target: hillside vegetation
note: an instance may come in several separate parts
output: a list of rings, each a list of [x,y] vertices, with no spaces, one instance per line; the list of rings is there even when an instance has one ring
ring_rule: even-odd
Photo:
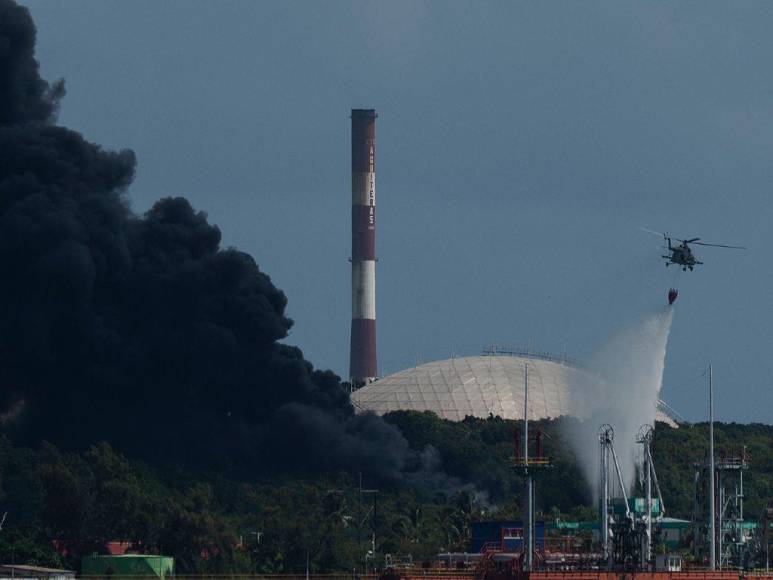
[[[321,477],[284,476],[252,481],[234,481],[210,472],[183,470],[167,465],[150,465],[125,458],[104,442],[82,453],[65,453],[48,444],[35,449],[16,446],[0,440],[0,512],[8,512],[0,536],[0,559],[77,568],[81,554],[103,550],[106,540],[132,541],[139,551],[173,554],[180,573],[211,572],[297,572],[305,569],[307,551],[312,572],[362,569],[375,538],[376,553],[423,560],[444,549],[465,549],[470,521],[483,518],[519,516],[520,480],[510,467],[515,423],[495,418],[450,423],[428,413],[399,412],[388,417],[427,461],[423,475],[410,480],[361,481],[359,472],[331,472]],[[700,424],[673,429],[658,424],[653,452],[670,516],[691,517],[693,463],[706,455],[707,425]],[[562,437],[562,420],[542,422],[546,452],[555,457],[555,466],[539,480],[537,503],[545,518],[593,518],[589,490]],[[746,478],[747,515],[754,519],[773,496],[773,426],[721,424],[716,426],[717,452],[747,444],[752,466]],[[65,558],[56,554],[52,540],[68,543],[71,552]],[[377,495],[359,490],[378,489]]]

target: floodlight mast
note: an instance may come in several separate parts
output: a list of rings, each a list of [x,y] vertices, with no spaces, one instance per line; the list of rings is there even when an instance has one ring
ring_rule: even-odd
[[[535,546],[534,536],[535,488],[534,477],[542,469],[552,467],[551,457],[543,455],[541,442],[542,432],[538,428],[534,434],[535,449],[530,458],[529,451],[529,420],[528,381],[529,375],[527,362],[524,366],[524,411],[523,444],[519,438],[520,429],[515,430],[515,439],[513,467],[517,469],[523,473],[525,483],[524,496],[524,531],[523,546],[524,552],[522,564],[525,571],[531,571],[535,565],[533,557]]]
[[[523,453],[525,468],[526,480],[526,508],[525,513],[527,521],[525,523],[526,534],[525,543],[525,571],[531,571],[533,564],[533,486],[532,476],[528,471],[529,458],[528,453],[529,434],[528,429],[528,362],[524,366],[524,430]]]
[[[714,415],[713,392],[713,368],[711,364],[709,366],[709,427],[710,449],[709,505],[709,511],[710,555],[710,570],[716,570],[716,544],[715,515],[715,474],[714,451]]]

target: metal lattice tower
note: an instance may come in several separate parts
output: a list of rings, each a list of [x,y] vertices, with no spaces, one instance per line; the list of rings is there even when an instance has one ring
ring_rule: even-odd
[[[749,565],[749,561],[754,550],[754,540],[745,528],[743,508],[744,496],[744,473],[749,467],[749,458],[744,445],[740,451],[725,453],[721,452],[714,462],[714,529],[716,530],[715,559],[719,569],[743,568]],[[697,560],[710,560],[710,551],[705,547],[711,543],[707,541],[711,526],[710,516],[706,507],[710,496],[711,462],[708,458],[695,464],[693,522],[695,532],[694,553]]]
[[[655,517],[657,524],[661,521],[665,513],[665,508],[662,495],[656,473],[651,449],[654,436],[654,431],[651,425],[643,425],[638,431],[636,442],[642,446],[643,452],[643,470],[645,478],[646,510],[643,520],[646,531],[644,538],[645,544],[642,551],[641,567],[644,567],[652,562],[653,556],[653,482],[657,493],[659,503],[657,513]]]

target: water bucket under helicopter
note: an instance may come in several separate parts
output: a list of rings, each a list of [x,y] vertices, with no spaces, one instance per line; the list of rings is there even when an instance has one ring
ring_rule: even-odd
[[[669,288],[667,295],[667,299],[670,306],[674,304],[678,296],[679,292],[679,285],[682,274],[681,268],[677,268],[672,273]]]

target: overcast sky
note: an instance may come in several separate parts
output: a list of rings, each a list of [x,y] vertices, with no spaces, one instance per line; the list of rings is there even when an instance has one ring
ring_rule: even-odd
[[[27,1],[39,30],[38,53],[44,77],[66,79],[68,92],[59,121],[109,148],[133,148],[139,159],[137,178],[129,193],[133,208],[141,214],[160,196],[184,195],[221,227],[225,243],[249,252],[289,297],[289,314],[297,322],[288,342],[299,345],[314,364],[347,375],[350,310],[350,108],[377,108],[378,348],[382,374],[451,354],[475,354],[488,343],[532,344],[540,349],[584,358],[612,332],[663,306],[673,274],[660,261],[660,240],[637,229],[639,225],[714,242],[748,245],[748,252],[696,247],[705,267],[682,276],[667,362],[663,398],[690,420],[706,417],[704,369],[714,362],[720,419],[773,422],[773,307],[773,218],[773,4],[769,2],[423,2],[83,1],[53,2]]]

